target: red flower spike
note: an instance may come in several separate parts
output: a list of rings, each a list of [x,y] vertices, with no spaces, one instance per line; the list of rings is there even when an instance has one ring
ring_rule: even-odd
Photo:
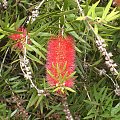
[[[116,6],[120,6],[120,0],[113,0],[113,5]]]
[[[25,43],[27,32],[27,30],[25,28],[21,27],[16,30],[19,32],[23,32],[19,34],[20,33],[10,35],[9,38],[17,42],[16,43],[14,46],[14,47],[20,49],[20,51],[23,47],[23,46]],[[30,41],[28,41],[28,44],[30,44]]]
[[[8,37],[11,38],[13,40],[18,40],[26,37],[27,31],[25,28],[21,27],[17,29],[17,32],[23,32],[21,34],[19,33],[13,34]]]
[[[72,87],[74,84],[73,80],[74,80],[70,75],[74,72],[75,68],[75,56],[74,41],[72,37],[71,36],[67,36],[66,38],[61,37],[63,36],[60,36],[56,37],[51,37],[51,38],[48,43],[48,48],[47,59],[46,68],[48,72],[47,73],[47,77],[46,75],[48,83],[52,86],[68,87]]]

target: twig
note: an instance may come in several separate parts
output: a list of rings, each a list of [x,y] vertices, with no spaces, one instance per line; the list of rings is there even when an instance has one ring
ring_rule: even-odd
[[[38,6],[36,6],[36,9],[39,9],[45,1],[46,0],[42,0]]]
[[[40,5],[35,6],[35,7],[32,11],[32,15],[28,16],[28,19],[26,23],[29,23],[31,20],[31,23],[35,21],[39,14],[39,9],[45,1],[46,0],[42,0],[39,4]]]
[[[3,5],[4,9],[7,9],[8,4],[7,0],[3,0]]]
[[[79,12],[83,15],[81,16],[85,16],[84,12],[83,11],[83,10],[80,5],[80,1],[78,0],[76,0],[79,10]]]
[[[19,55],[20,61],[20,66],[23,73],[24,77],[30,81],[32,87],[34,87],[37,91],[39,96],[42,94],[46,95],[44,90],[42,90],[38,89],[36,85],[33,83],[32,78],[32,74],[31,76],[32,73],[29,66],[30,65],[29,60],[28,58],[27,60],[26,53],[26,48],[24,44],[23,46],[23,56],[21,55]],[[26,43],[25,41],[26,45],[28,41],[28,35],[26,35]]]
[[[66,120],[74,120],[68,106],[67,99],[67,97],[65,95],[63,98],[62,96],[63,107],[63,111],[64,111],[66,116]]]
[[[98,72],[99,72],[100,75],[103,75],[108,77],[112,82],[115,88],[115,90],[114,91],[117,96],[120,96],[120,88],[116,80],[115,82],[107,73],[106,75],[106,71],[104,69],[100,70],[97,68],[94,69]]]
[[[3,65],[5,61],[9,48],[7,48],[7,49],[4,56],[3,60],[1,64],[0,71],[0,75],[1,77],[1,73],[2,71]]]
[[[64,34],[64,24],[61,26],[60,16],[59,19],[59,26],[60,32],[63,37]],[[60,9],[61,13],[63,10],[64,2],[62,6]],[[64,22],[65,22],[65,15],[63,15]]]

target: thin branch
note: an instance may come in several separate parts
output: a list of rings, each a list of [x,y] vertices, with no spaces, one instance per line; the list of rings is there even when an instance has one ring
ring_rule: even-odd
[[[87,93],[87,96],[90,101],[91,101],[91,99],[88,91],[85,83],[84,84],[84,88]]]
[[[5,61],[9,48],[7,48],[7,49],[4,56],[3,60],[1,64],[0,71],[0,75],[1,77],[1,73],[2,71],[3,65]]]
[[[35,21],[39,14],[39,9],[45,1],[46,0],[42,0],[39,4],[40,5],[35,6],[35,7],[32,11],[32,15],[28,16],[28,20],[25,22],[27,23],[31,22],[29,21],[34,22]]]
[[[97,68],[94,69],[98,72],[99,72],[100,75],[103,75],[108,77],[112,82],[115,88],[115,90],[114,91],[117,96],[120,96],[120,88],[116,80],[115,82],[107,73],[106,75],[106,71],[103,69],[104,70],[100,70]]]
[[[3,5],[4,9],[7,9],[8,4],[7,0],[3,0]]]
[[[66,120],[74,120],[68,106],[67,99],[67,97],[65,96],[63,97],[62,98],[63,107],[63,111],[64,111],[66,116]]]
[[[30,65],[29,60],[28,58],[27,60],[26,53],[26,47],[23,43],[23,56],[21,55],[19,55],[20,61],[20,66],[23,73],[24,77],[30,81],[31,85],[31,86],[35,88],[39,96],[42,94],[46,95],[44,90],[42,90],[38,89],[36,85],[33,83],[32,78],[32,74],[31,76],[32,73],[29,66]],[[28,42],[28,35],[26,35],[26,39],[25,44],[29,43]]]
[[[46,0],[42,0],[39,5],[34,8],[39,9],[45,1]]]

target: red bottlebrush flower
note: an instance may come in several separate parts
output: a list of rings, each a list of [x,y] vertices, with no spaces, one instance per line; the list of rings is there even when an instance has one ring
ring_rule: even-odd
[[[22,49],[24,44],[25,44],[26,39],[27,31],[25,28],[21,27],[17,29],[18,32],[22,32],[23,33],[19,33],[11,34],[9,37],[9,38],[17,42],[16,43],[14,46],[15,48]],[[30,44],[30,41],[28,41],[28,44]]]
[[[116,6],[120,6],[120,0],[113,0],[113,5]]]
[[[17,32],[23,32],[21,34],[19,33],[13,34],[8,37],[11,38],[13,40],[18,40],[26,37],[27,31],[25,28],[21,27],[17,29]]]
[[[48,83],[52,86],[59,86],[64,87],[64,86],[68,87],[72,87],[74,84],[73,80],[75,79],[73,77],[69,77],[74,73],[75,67],[75,56],[74,41],[72,37],[71,36],[67,36],[66,38],[61,37],[63,36],[59,36],[57,37],[51,37],[51,38],[48,43],[48,47],[47,60],[46,66],[47,72],[47,79]]]

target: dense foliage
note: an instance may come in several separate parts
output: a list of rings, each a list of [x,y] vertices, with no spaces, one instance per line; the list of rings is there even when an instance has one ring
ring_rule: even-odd
[[[120,99],[119,101],[120,93],[119,83],[120,78],[119,74],[120,58],[120,13],[119,6],[115,7],[112,0],[107,1],[87,0],[70,0],[43,0],[39,1],[35,0],[8,0],[7,4],[5,0],[1,0],[0,9],[1,9],[0,14],[0,69],[0,120],[63,120],[72,115],[73,119],[78,120],[86,119],[91,120],[120,120]],[[74,77],[74,88],[62,87],[64,95],[56,91],[60,88],[60,86],[52,87],[49,84],[46,79],[46,65],[47,45],[51,36],[56,36],[62,33],[65,37],[69,35],[73,37],[75,42],[76,60],[75,72],[70,75],[70,77]],[[24,66],[29,60],[29,66]],[[65,106],[70,111],[65,111]],[[26,44],[27,36],[29,44]],[[35,6],[39,6],[37,11]],[[32,18],[29,17],[33,14]],[[25,46],[21,45],[25,43]],[[48,74],[52,75],[50,72]]]

